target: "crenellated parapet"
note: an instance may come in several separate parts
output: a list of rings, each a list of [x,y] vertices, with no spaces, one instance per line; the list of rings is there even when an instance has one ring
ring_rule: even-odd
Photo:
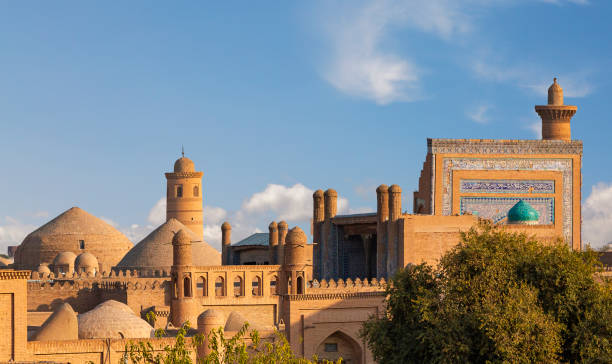
[[[386,290],[387,282],[383,277],[379,280],[375,278],[368,280],[366,279],[362,280],[358,278],[354,279],[355,280],[349,278],[345,280],[341,279],[320,280],[322,281],[314,280],[308,283],[308,294],[346,293],[365,292],[382,292]]]

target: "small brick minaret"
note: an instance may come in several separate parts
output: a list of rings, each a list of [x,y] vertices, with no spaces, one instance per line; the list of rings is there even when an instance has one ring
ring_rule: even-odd
[[[202,180],[203,172],[196,171],[193,161],[183,156],[174,163],[174,172],[165,173],[167,180],[167,202],[166,219],[175,218],[192,231],[201,240],[203,240],[203,217]]]
[[[563,90],[554,77],[554,83],[548,88],[548,105],[541,105],[535,106],[535,110],[540,116],[542,120],[542,140],[558,140],[571,141],[571,132],[570,121],[577,111],[577,106],[564,105],[563,94]]]

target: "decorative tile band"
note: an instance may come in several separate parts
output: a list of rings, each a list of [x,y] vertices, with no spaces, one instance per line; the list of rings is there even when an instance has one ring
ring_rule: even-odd
[[[570,141],[554,140],[503,140],[481,139],[427,139],[428,153],[439,154],[458,153],[481,154],[577,154],[582,155],[583,149],[583,145],[582,141],[574,140]]]
[[[532,171],[556,171],[562,173],[562,219],[563,233],[565,238],[571,246],[572,242],[573,215],[572,204],[573,178],[572,159],[568,158],[549,158],[545,159],[535,158],[444,158],[442,162],[442,215],[452,215],[452,178],[453,171],[459,170],[498,171],[510,170],[515,171],[519,170]]]
[[[511,197],[461,197],[460,202],[460,214],[470,213],[483,218],[490,219],[497,223],[506,219],[508,211],[521,199],[528,203],[539,212],[540,216],[538,222],[541,225],[547,225],[554,224],[554,197],[531,197],[527,198]]]
[[[555,187],[554,180],[495,180],[491,179],[487,180],[476,180],[462,179],[460,183],[460,192],[465,193],[555,193]]]

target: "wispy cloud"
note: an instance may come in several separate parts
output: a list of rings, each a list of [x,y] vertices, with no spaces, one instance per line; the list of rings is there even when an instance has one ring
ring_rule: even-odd
[[[542,122],[540,121],[536,121],[531,123],[526,127],[526,128],[531,131],[536,139],[541,139],[542,137]]]
[[[377,0],[373,1],[358,1],[326,3],[316,23],[323,29],[330,48],[323,73],[324,78],[339,91],[355,97],[371,100],[381,105],[397,102],[409,102],[423,99],[425,95],[423,83],[424,69],[415,61],[416,50],[401,51],[387,46],[398,29],[406,28],[416,32],[429,34],[441,40],[459,40],[470,45],[472,30],[477,28],[474,14],[486,14],[481,10],[498,6],[517,6],[529,2],[520,0]],[[540,90],[550,77],[546,72],[535,74],[518,67],[499,67],[479,59],[472,68],[475,73],[490,80],[516,83],[518,87]],[[568,97],[584,97],[592,91],[592,86],[584,82],[572,81],[571,75],[564,75]],[[558,5],[569,4],[588,4],[587,0],[540,0],[547,3]],[[471,53],[482,46],[468,48]]]
[[[490,118],[488,114],[488,112],[491,108],[490,106],[486,105],[480,105],[474,109],[466,112],[466,116],[472,120],[477,123],[484,124],[488,122],[489,122]]]
[[[384,47],[385,41],[392,36],[393,30],[399,27],[410,27],[419,31],[434,34],[447,40],[456,32],[466,31],[469,27],[466,15],[459,10],[456,2],[445,0],[410,1],[379,0],[372,2],[362,2],[355,6],[356,2],[350,2],[346,5],[327,13],[334,15],[323,20],[331,46],[331,57],[324,73],[325,78],[335,87],[341,91],[350,95],[372,100],[382,105],[398,101],[414,101],[423,97],[421,86],[422,71],[410,57]],[[343,17],[337,17],[338,12],[346,15]]]
[[[10,216],[5,216],[4,219],[0,218],[0,253],[5,254],[8,245],[17,245],[21,243],[26,236],[37,228],[37,226],[28,223],[24,223],[17,219]]]
[[[481,55],[478,60],[475,60],[472,65],[472,70],[475,74],[479,78],[495,82],[511,84],[542,96],[546,96],[548,88],[553,82],[552,78],[556,76],[564,91],[564,96],[579,98],[588,96],[593,92],[594,87],[589,81],[589,76],[590,72],[586,71],[560,74],[557,73],[553,74],[536,65],[522,64],[513,66],[496,62],[489,57]]]

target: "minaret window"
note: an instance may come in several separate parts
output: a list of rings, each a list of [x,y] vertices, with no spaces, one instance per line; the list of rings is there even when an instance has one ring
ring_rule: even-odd
[[[184,296],[186,297],[190,297],[192,296],[191,289],[191,282],[190,278],[186,277],[184,279]]]
[[[196,286],[197,290],[197,295],[200,296],[207,296],[207,293],[206,280],[204,277],[200,277],[198,281]]]
[[[303,279],[300,275],[298,278],[297,276],[297,292],[295,293],[299,294],[303,294]]]
[[[224,283],[224,278],[222,277],[217,277],[215,281],[215,295],[218,296],[225,296]]]
[[[255,276],[252,280],[252,295],[255,296],[260,296],[261,294],[261,279],[259,276]]]
[[[183,197],[183,187],[182,185],[178,185],[177,188],[176,193],[176,197]]]
[[[199,195],[199,185],[198,187],[197,185],[193,187],[193,195],[194,197],[198,197]]]
[[[278,277],[274,275],[270,282],[270,294],[273,295],[277,295],[277,283]]]
[[[79,248],[81,249],[85,249],[85,244],[84,240],[79,240]]]
[[[234,296],[239,297],[237,296],[242,296],[244,295],[243,286],[243,281],[241,277],[237,276],[234,280]]]

